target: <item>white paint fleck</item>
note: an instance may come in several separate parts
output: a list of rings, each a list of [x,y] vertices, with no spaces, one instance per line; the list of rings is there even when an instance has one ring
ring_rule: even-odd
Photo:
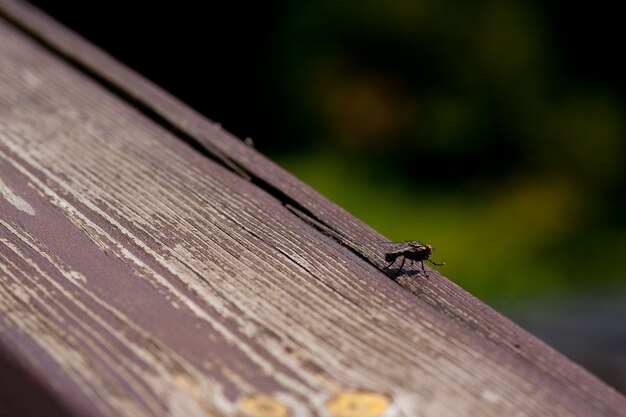
[[[15,284],[10,286],[12,294],[21,301],[27,305],[30,301],[30,296],[25,288],[19,285]]]
[[[21,74],[22,78],[26,84],[30,89],[35,89],[41,86],[43,82],[42,78],[34,71],[30,69],[23,69]]]
[[[494,392],[488,389],[484,389],[486,390],[482,391],[481,395],[484,400],[494,404],[500,402],[500,396]]]
[[[35,211],[31,205],[25,200],[16,194],[0,179],[0,196],[2,197],[12,205],[19,210],[33,216],[35,215]]]

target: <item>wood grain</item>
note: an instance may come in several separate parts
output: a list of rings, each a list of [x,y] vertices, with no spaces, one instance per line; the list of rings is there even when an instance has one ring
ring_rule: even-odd
[[[7,20],[0,20],[0,295],[0,356],[29,379],[20,386],[70,416],[212,416],[243,415],[342,416],[366,415],[405,416],[571,416],[626,416],[625,398],[436,273],[403,275],[395,282],[382,272],[381,236],[196,113],[23,4],[2,0],[0,9]],[[0,403],[0,410],[26,410],[26,400]]]

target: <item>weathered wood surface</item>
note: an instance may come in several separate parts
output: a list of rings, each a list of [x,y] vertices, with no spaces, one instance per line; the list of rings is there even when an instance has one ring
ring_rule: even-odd
[[[91,46],[21,3],[0,0],[0,165],[0,367],[0,414],[102,416],[282,416],[367,416],[491,416],[524,415],[626,416],[626,402],[622,396],[430,269],[428,278],[412,272],[392,281],[382,271],[381,236],[197,114]]]

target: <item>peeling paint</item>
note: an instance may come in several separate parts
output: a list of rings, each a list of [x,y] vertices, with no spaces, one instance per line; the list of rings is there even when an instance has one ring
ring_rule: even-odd
[[[104,241],[98,234],[95,227],[88,224],[79,215],[75,213],[76,209],[69,205],[65,200],[58,199],[53,201],[53,202],[73,224],[77,226],[90,240],[104,252],[106,253],[109,249],[108,245]]]
[[[25,200],[16,194],[0,179],[0,195],[7,201],[17,209],[32,216],[36,215],[33,207]]]

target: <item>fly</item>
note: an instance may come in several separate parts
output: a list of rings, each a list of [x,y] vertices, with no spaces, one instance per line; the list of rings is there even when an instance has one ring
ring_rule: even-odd
[[[429,257],[434,250],[431,245],[422,243],[415,241],[406,241],[401,243],[397,243],[395,247],[385,253],[385,260],[390,263],[384,268],[387,269],[393,265],[398,258],[402,257],[402,262],[398,271],[398,275],[401,272],[405,262],[408,258],[411,262],[411,267],[415,262],[419,262],[424,273],[427,276],[424,266],[423,261],[427,261],[436,266],[441,266],[446,263],[437,263],[429,259]]]

